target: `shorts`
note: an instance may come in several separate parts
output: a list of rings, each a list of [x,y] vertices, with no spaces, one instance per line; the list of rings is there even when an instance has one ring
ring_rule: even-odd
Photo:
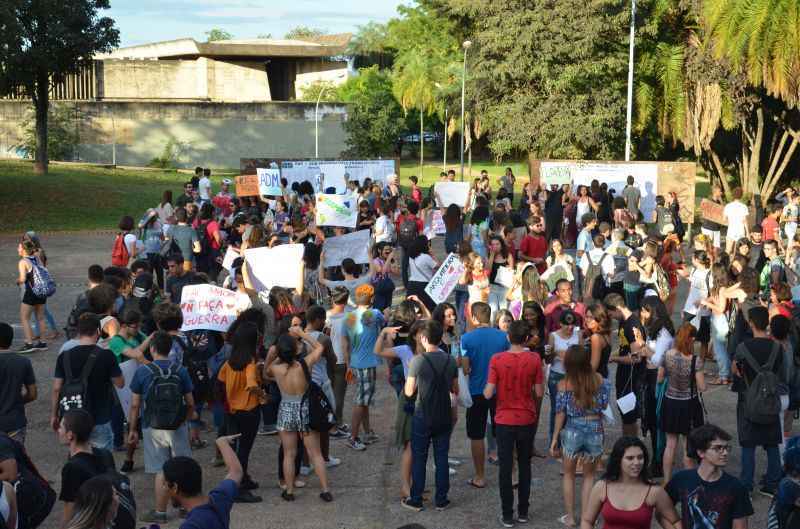
[[[710,340],[710,334],[711,328],[710,324],[711,316],[701,316],[700,321],[699,328],[696,335],[695,340],[703,344],[708,344]],[[683,316],[684,322],[691,322],[696,316],[687,312],[683,312]]]
[[[303,432],[308,431],[308,421],[309,415],[308,400],[303,398],[303,396],[291,396],[289,397],[283,396],[279,406],[276,426],[279,431],[296,432]]]
[[[34,294],[31,288],[26,285],[24,291],[22,299],[22,303],[26,305],[33,306],[44,305],[47,301],[47,297],[40,297]]]
[[[573,459],[578,457],[586,459],[595,460],[602,456],[604,437],[602,419],[587,419],[579,417],[570,417],[560,434],[560,439],[563,453],[566,458]]]
[[[164,463],[173,457],[183,456],[191,457],[191,449],[189,443],[189,432],[187,423],[183,423],[175,430],[164,430],[148,428],[143,428],[143,436],[145,472],[149,474],[155,474],[162,471]]]
[[[487,400],[482,394],[472,395],[473,404],[466,412],[466,429],[467,435],[470,440],[481,440],[486,436],[487,422],[487,415],[491,420],[494,431],[494,421],[496,405],[496,399],[494,398]]]
[[[353,372],[355,376],[355,397],[354,404],[358,406],[371,406],[374,399],[376,384],[376,367],[370,368],[353,368]]]
[[[107,423],[97,424],[94,426],[90,435],[89,442],[94,448],[112,451],[114,446],[114,436],[111,421],[105,422]]]

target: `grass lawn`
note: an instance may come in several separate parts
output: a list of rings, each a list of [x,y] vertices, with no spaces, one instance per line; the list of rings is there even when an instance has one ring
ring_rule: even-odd
[[[129,214],[138,220],[145,210],[158,204],[165,189],[171,189],[175,198],[182,192],[182,184],[191,176],[177,171],[114,169],[68,164],[51,164],[48,176],[34,175],[32,162],[23,161],[0,161],[0,231],[8,234],[28,230],[45,231],[114,230],[123,215]],[[496,164],[476,161],[471,170],[476,177],[482,169],[487,169],[496,188],[496,182],[507,166],[511,166],[518,178],[517,186],[520,190],[527,178],[527,165],[522,163]],[[437,180],[442,165],[425,164],[420,186],[424,189]],[[408,189],[408,176],[418,175],[418,164],[404,160],[401,165],[401,185]],[[213,178],[215,191],[219,186],[219,178]],[[460,168],[455,164],[447,166],[459,173]],[[465,167],[465,181],[470,177]]]

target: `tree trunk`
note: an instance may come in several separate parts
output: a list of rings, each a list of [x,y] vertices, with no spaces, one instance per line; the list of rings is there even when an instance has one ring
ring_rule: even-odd
[[[424,128],[423,124],[424,116],[424,112],[420,109],[420,148],[419,179],[421,183],[423,176],[423,167],[424,145]]]
[[[772,195],[785,170],[792,158],[797,147],[800,142],[800,132],[793,129],[787,129],[784,135],[784,140],[787,134],[793,138],[787,149],[780,164],[775,170],[774,174],[768,176],[765,181],[762,196],[768,197]],[[775,158],[770,167],[774,167],[780,157],[780,150],[775,153]]]
[[[35,108],[36,132],[36,144],[34,170],[35,174],[47,174],[49,165],[48,148],[48,121],[49,99],[49,80],[47,74],[45,73],[39,75],[36,81],[33,100]]]

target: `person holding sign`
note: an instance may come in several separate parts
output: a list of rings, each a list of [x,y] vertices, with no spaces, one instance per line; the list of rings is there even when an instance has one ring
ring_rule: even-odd
[[[431,241],[426,237],[421,235],[417,237],[409,248],[409,279],[407,289],[408,296],[416,295],[429,310],[433,310],[436,304],[425,291],[425,288],[439,267],[439,263],[430,255],[431,249]]]

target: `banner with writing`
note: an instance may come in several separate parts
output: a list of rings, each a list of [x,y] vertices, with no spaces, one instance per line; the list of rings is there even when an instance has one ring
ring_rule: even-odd
[[[282,196],[282,189],[280,183],[280,170],[277,168],[257,168],[258,183],[260,195],[275,196]]]
[[[294,182],[301,183],[307,180],[316,189],[320,188],[324,190],[332,187],[336,189],[336,193],[344,193],[347,181],[358,181],[362,186],[365,179],[369,178],[383,187],[387,182],[388,175],[395,173],[395,162],[392,158],[385,160],[303,160],[299,161],[289,160],[281,162],[281,175],[286,178],[289,186]]]
[[[724,205],[716,203],[708,199],[705,198],[701,200],[700,206],[701,216],[703,219],[723,225],[728,225],[727,221],[723,213],[724,209]]]
[[[238,197],[253,196],[259,196],[259,179],[257,175],[242,175],[236,177],[236,194]]]
[[[333,226],[351,228],[355,228],[358,216],[357,200],[352,195],[342,195],[320,194],[317,195],[316,222],[317,226]]]
[[[258,292],[267,291],[276,286],[288,288],[299,288],[303,280],[303,262],[304,244],[286,244],[271,248],[265,247],[245,250],[244,254],[249,276],[253,287]]]
[[[459,257],[455,253],[450,253],[425,287],[425,291],[435,303],[439,304],[445,301],[453,290],[464,271],[464,266]]]
[[[434,189],[439,207],[446,207],[451,204],[455,204],[463,209],[465,207],[469,194],[469,182],[437,182]]]
[[[180,303],[183,319],[182,331],[201,329],[225,332],[236,318],[236,292],[223,288],[206,284],[200,285],[188,285],[183,288]]]
[[[339,266],[344,259],[350,257],[355,263],[360,264],[368,263],[371,238],[370,235],[370,230],[362,230],[340,236],[326,238],[323,247],[325,253],[323,266],[328,267],[332,267]]]

